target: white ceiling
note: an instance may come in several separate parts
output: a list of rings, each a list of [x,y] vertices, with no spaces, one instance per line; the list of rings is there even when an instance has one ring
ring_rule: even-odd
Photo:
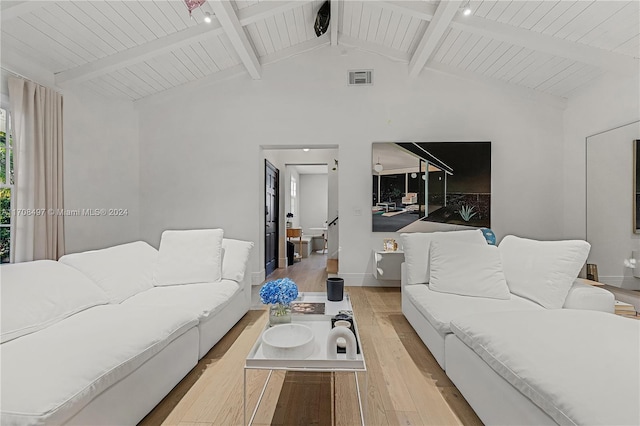
[[[640,54],[640,1],[591,1],[471,1],[472,16],[462,16],[461,9],[467,2],[455,1],[333,1],[331,25],[327,34],[317,39],[312,24],[323,1],[244,1],[226,2],[210,0],[194,12],[191,20],[183,0],[57,1],[1,1],[1,5],[2,51],[24,59],[54,73],[57,85],[81,83],[104,95],[137,100],[183,85],[224,78],[234,74],[247,72],[255,79],[261,78],[261,66],[314,48],[339,44],[376,52],[407,64],[410,79],[427,68],[468,78],[495,82],[564,98],[604,72],[623,74],[637,73]],[[214,17],[212,24],[203,23],[206,11]]]
[[[317,164],[313,165],[298,165],[294,166],[298,174],[328,174],[328,167],[325,163],[324,165]]]

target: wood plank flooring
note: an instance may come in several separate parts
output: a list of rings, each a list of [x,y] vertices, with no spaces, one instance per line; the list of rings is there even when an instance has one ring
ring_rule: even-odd
[[[401,313],[400,288],[360,287],[346,287],[346,291],[350,294],[360,332],[368,370],[367,405],[367,425],[481,425],[481,422],[459,392],[447,377]],[[243,424],[243,368],[245,358],[267,321],[266,310],[255,310],[246,314],[231,330],[142,422],[143,426],[164,424],[184,426],[239,425]],[[359,424],[359,415],[353,374],[305,373],[274,371],[254,421],[254,425],[330,425],[335,419],[335,424],[349,426]],[[278,269],[268,279],[274,279],[287,276],[296,282],[301,291],[326,291],[326,256],[315,254],[285,269]],[[258,398],[269,372],[251,369],[247,374],[248,404],[249,416]],[[336,394],[332,400],[332,387]]]

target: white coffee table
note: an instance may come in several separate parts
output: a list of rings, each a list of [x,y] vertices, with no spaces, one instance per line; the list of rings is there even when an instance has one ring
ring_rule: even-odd
[[[310,327],[314,333],[314,350],[309,357],[302,359],[270,359],[265,356],[262,349],[262,332],[245,360],[244,373],[244,424],[252,424],[272,374],[274,370],[296,371],[303,372],[353,372],[355,381],[360,417],[363,426],[365,426],[367,377],[367,370],[358,329],[354,316],[353,323],[360,351],[354,359],[347,359],[347,355],[338,353],[336,359],[327,358],[327,338],[331,328],[331,318],[343,310],[353,311],[348,294],[345,293],[343,301],[336,302],[328,301],[326,293],[310,292],[301,293],[297,301],[325,303],[325,315],[308,314],[292,315],[292,323],[299,323]],[[250,418],[247,423],[247,372],[252,369],[270,370],[255,407]],[[364,377],[364,397],[362,393],[358,373]],[[270,327],[267,323],[263,332]]]

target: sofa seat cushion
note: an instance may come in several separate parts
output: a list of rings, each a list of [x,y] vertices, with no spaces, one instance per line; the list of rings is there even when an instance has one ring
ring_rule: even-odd
[[[497,373],[527,397],[560,425],[640,425],[640,389],[638,382],[640,375],[640,321],[633,320],[602,312],[569,309],[545,310],[540,311],[488,313],[457,318],[452,321],[451,327],[457,337],[473,350]]]
[[[447,333],[451,333],[450,322],[455,318],[472,314],[488,312],[505,311],[540,310],[544,309],[539,305],[528,300],[512,294],[508,300],[467,296],[438,292],[430,290],[428,285],[424,284],[405,285],[402,290],[419,311],[440,334],[444,337]]]
[[[240,285],[234,281],[230,280],[224,280],[214,283],[202,283],[183,285],[156,287],[136,295],[124,301],[122,305],[131,306],[154,306],[158,307],[173,306],[185,309],[193,313],[196,318],[202,322],[213,316],[228,304],[232,297],[241,290]]]
[[[37,331],[47,327],[69,316],[94,306],[108,303],[107,295],[87,277],[72,267],[50,260],[37,261],[3,265],[0,269],[1,280],[2,284],[0,291],[1,335],[0,342],[6,342]]]
[[[2,345],[2,424],[31,425],[63,423],[77,413],[95,397],[128,375],[182,334],[197,325],[197,321],[191,313],[180,309],[160,309],[153,307],[102,305],[83,311],[38,332],[13,340]]]

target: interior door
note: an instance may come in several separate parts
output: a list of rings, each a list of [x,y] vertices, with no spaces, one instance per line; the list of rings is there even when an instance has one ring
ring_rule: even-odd
[[[279,194],[278,190],[279,184],[279,170],[272,165],[269,161],[265,160],[265,253],[265,270],[267,276],[273,272],[277,267],[278,259],[278,232],[279,214],[278,210],[279,202]]]

